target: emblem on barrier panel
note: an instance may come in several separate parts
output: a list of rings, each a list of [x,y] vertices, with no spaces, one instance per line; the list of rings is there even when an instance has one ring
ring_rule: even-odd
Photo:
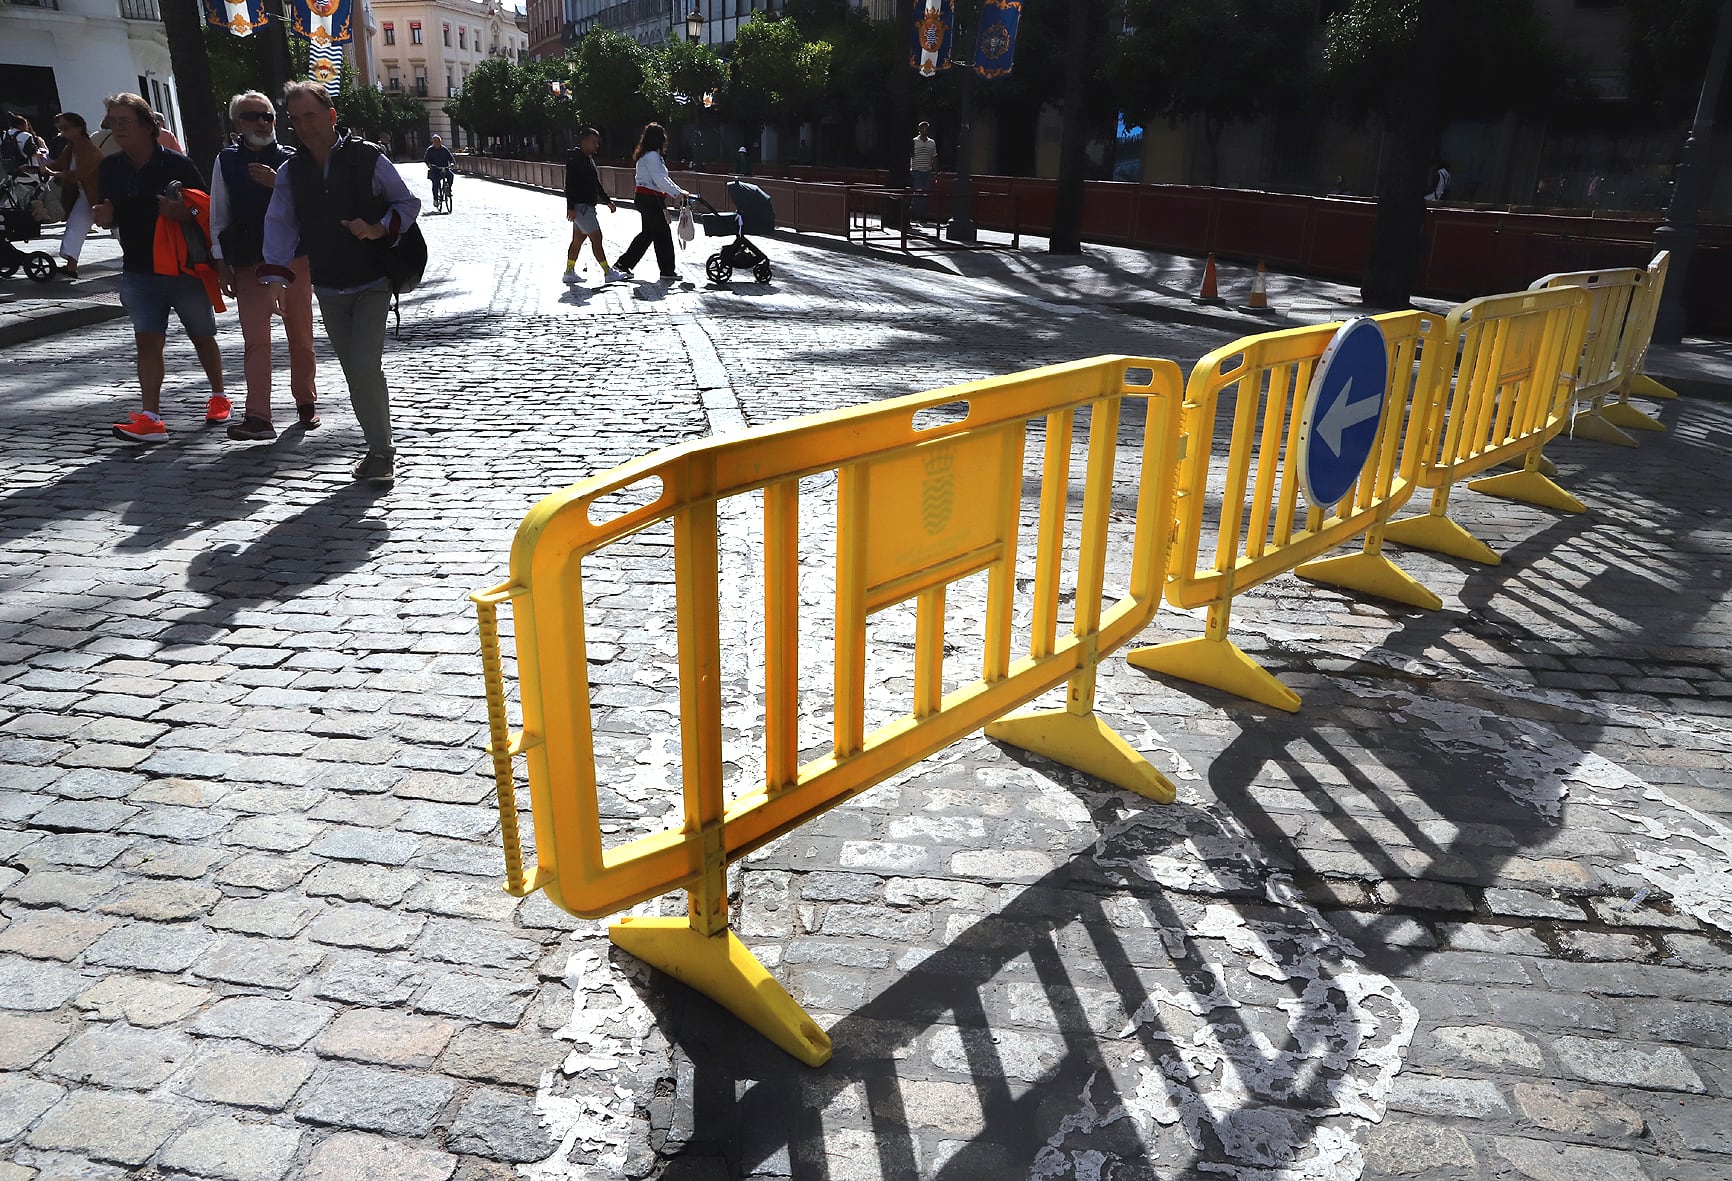
[[[869,510],[872,521],[886,526],[873,528],[867,547],[866,579],[868,587],[881,587],[1000,542],[997,498],[989,491],[999,487],[1004,448],[1004,432],[992,431],[959,439],[918,445],[869,464]],[[971,493],[965,501],[957,496],[956,479],[966,471]]]
[[[926,476],[922,490],[922,522],[928,536],[940,534],[948,524],[954,507],[954,479],[952,471],[955,459],[948,447],[938,447],[923,460]]]

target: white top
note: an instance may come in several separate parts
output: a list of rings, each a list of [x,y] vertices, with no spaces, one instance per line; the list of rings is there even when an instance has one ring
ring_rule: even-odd
[[[667,169],[661,153],[652,150],[644,153],[636,162],[635,173],[635,186],[640,189],[654,190],[676,198],[684,197],[689,195],[673,181]]]

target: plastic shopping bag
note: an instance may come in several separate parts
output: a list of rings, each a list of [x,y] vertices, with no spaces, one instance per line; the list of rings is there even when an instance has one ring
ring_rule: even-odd
[[[694,218],[689,204],[680,210],[677,232],[679,243],[682,249],[695,237],[696,232]]]

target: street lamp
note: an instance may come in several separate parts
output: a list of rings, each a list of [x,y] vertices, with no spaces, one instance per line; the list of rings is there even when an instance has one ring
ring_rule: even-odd
[[[685,24],[688,42],[697,43],[702,39],[703,29],[705,18],[699,10],[695,7],[687,16]]]
[[[1655,247],[1671,251],[1670,272],[1664,289],[1652,339],[1658,343],[1677,344],[1682,339],[1685,323],[1684,298],[1693,254],[1699,233],[1697,225],[1702,173],[1706,164],[1707,147],[1712,137],[1716,107],[1732,47],[1732,0],[1724,0],[1696,115],[1675,172],[1674,187],[1663,224],[1655,231]]]

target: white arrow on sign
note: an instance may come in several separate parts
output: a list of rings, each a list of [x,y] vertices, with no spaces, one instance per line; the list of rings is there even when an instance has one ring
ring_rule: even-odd
[[[1375,395],[1355,402],[1351,401],[1353,383],[1351,379],[1344,385],[1340,397],[1331,405],[1317,425],[1317,431],[1334,454],[1338,456],[1342,453],[1342,437],[1345,431],[1360,423],[1376,417],[1380,410],[1379,400]]]

